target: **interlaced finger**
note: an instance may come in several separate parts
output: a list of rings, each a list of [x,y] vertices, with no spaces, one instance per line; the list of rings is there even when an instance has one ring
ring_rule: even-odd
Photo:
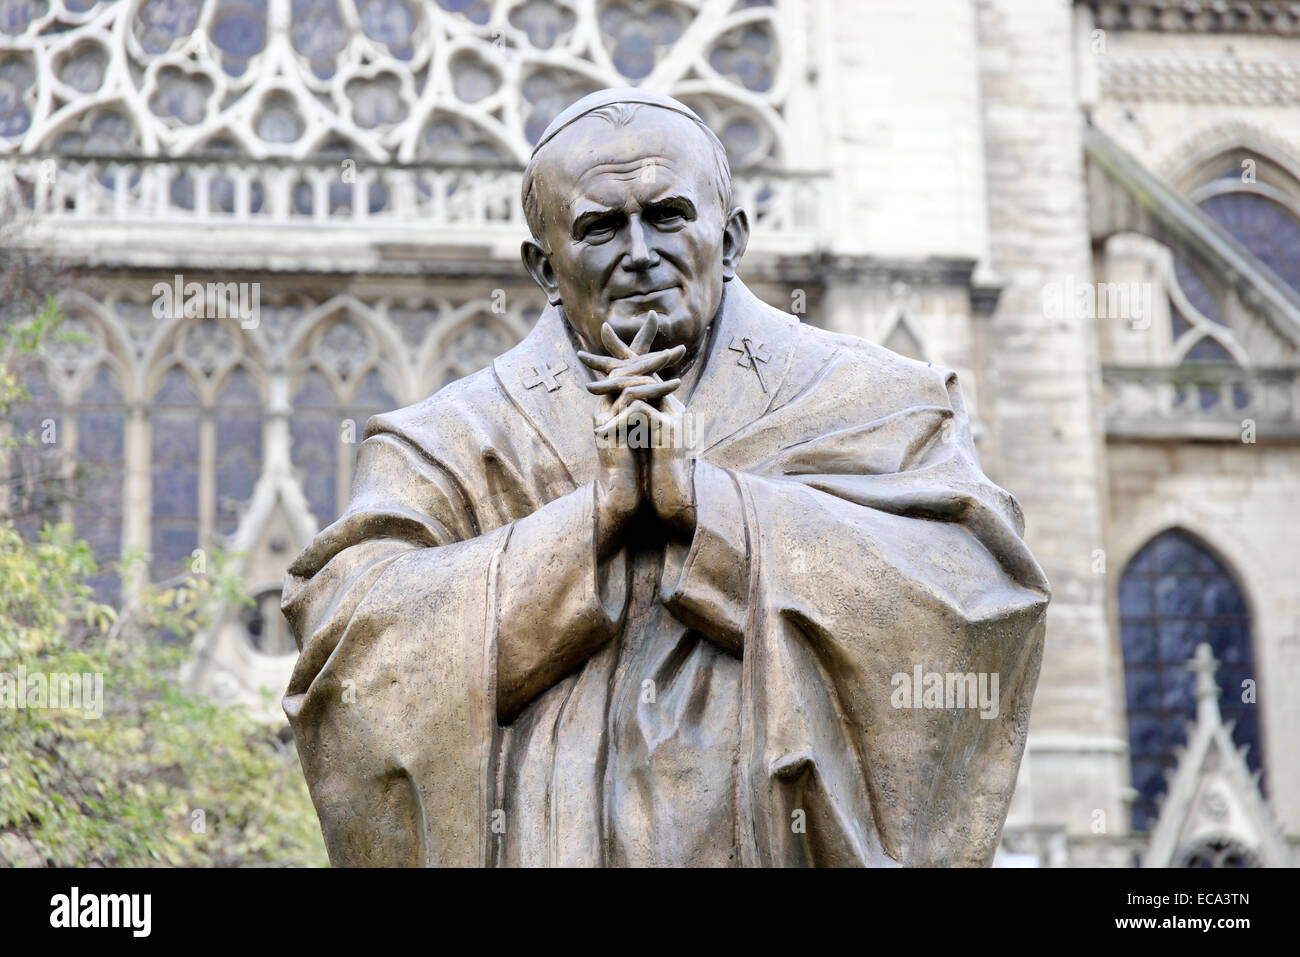
[[[656,380],[651,380],[641,385],[633,386],[624,390],[614,404],[614,409],[616,413],[631,403],[643,400],[654,401],[668,395],[680,385],[681,379],[673,379],[665,382]]]
[[[589,367],[606,375],[629,376],[649,375],[665,367],[679,362],[685,354],[685,347],[680,345],[667,350],[656,351],[632,359],[622,360],[606,356],[579,351],[578,355],[581,361]]]
[[[601,328],[601,339],[610,355],[619,359],[627,359],[637,357],[627,344],[622,341],[609,323],[605,321]]]
[[[646,376],[620,375],[588,384],[587,388],[591,393],[600,395],[619,392],[627,388],[661,381],[654,377]]]

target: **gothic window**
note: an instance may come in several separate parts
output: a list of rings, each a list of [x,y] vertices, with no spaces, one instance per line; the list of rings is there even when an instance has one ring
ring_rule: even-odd
[[[149,411],[152,433],[151,450],[152,504],[150,531],[153,575],[157,580],[185,572],[194,549],[225,545],[225,538],[234,532],[261,472],[264,399],[247,349],[251,344],[233,320],[202,318],[180,323],[169,331],[171,351],[163,361],[172,363],[159,379]]]
[[[120,580],[109,566],[120,558],[124,491],[126,410],[114,377],[107,366],[101,364],[96,370],[87,388],[80,394],[73,419],[76,426],[73,489],[73,520],[78,533],[90,546],[100,570],[91,584],[102,601],[116,604],[120,596]]]
[[[228,535],[236,531],[241,509],[252,497],[254,486],[261,471],[262,451],[262,400],[248,373],[242,368],[236,368],[231,374],[217,400],[214,417],[216,434],[216,510],[214,529],[219,533]]]
[[[326,374],[314,368],[304,375],[293,397],[294,414],[291,419],[292,458],[299,475],[308,504],[321,527],[328,525],[338,516],[340,510],[338,472],[338,463],[342,417],[338,413],[338,404]]]
[[[1239,158],[1250,151],[1234,150],[1230,158],[1220,157],[1205,166],[1205,179],[1189,191],[1188,198],[1284,282],[1300,292],[1300,201],[1295,194],[1296,183],[1287,173],[1263,157]],[[1214,292],[1191,265],[1175,255],[1170,307],[1171,341],[1178,361],[1195,364],[1224,364],[1237,362],[1242,354],[1227,323],[1220,292]],[[1259,166],[1258,178],[1244,176],[1243,169],[1253,171]]]
[[[113,372],[104,362],[87,368],[85,380],[72,405],[65,405],[49,378],[49,369],[36,364],[22,376],[29,398],[12,409],[12,434],[20,443],[10,456],[9,508],[18,532],[30,541],[38,538],[44,523],[73,522],[79,535],[89,543],[100,571],[90,583],[101,601],[116,601],[120,586],[113,566],[120,559],[123,492],[125,409]],[[63,379],[70,382],[80,369],[72,364]],[[54,355],[67,358],[67,349],[54,349]]]
[[[438,344],[435,367],[428,385],[431,393],[456,380],[486,367],[497,357],[515,345],[517,338],[504,322],[489,314],[477,313],[447,332]],[[535,321],[539,310],[524,310],[523,319],[530,327]]]
[[[200,436],[202,415],[198,397],[183,368],[174,365],[164,376],[151,402],[152,441],[151,446],[152,509],[151,526],[152,571],[155,578],[166,578],[185,572],[193,550],[199,547]]]
[[[1262,768],[1259,722],[1255,703],[1242,703],[1244,682],[1255,680],[1249,613],[1240,590],[1228,570],[1187,532],[1175,529],[1160,534],[1141,549],[1125,569],[1119,583],[1119,611],[1125,677],[1132,785],[1137,792],[1132,817],[1133,830],[1146,831],[1155,825],[1159,799],[1166,790],[1165,773],[1176,765],[1175,749],[1186,744],[1186,725],[1195,719],[1194,674],[1186,667],[1199,643],[1208,642],[1220,664],[1215,678],[1221,691],[1219,704],[1225,723],[1234,722],[1233,738],[1237,745],[1248,745],[1247,761],[1252,771]]]
[[[310,508],[322,527],[333,522],[346,505],[356,454],[369,417],[401,406],[385,383],[376,358],[379,352],[374,337],[346,316],[318,328],[310,339],[309,354],[292,395],[293,415],[291,419],[292,458]]]

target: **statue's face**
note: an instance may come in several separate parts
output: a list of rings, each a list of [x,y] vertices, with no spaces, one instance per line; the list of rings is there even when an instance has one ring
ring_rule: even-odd
[[[721,301],[724,280],[731,278],[748,236],[744,212],[722,208],[710,142],[690,119],[668,110],[643,107],[626,127],[614,127],[597,116],[582,119],[562,131],[546,146],[539,165],[536,187],[545,221],[542,236],[525,244],[525,261],[543,288],[562,304],[568,320],[591,347],[599,342],[600,325],[607,320],[623,340],[630,341],[651,309],[659,315],[659,349],[683,343],[690,349],[707,329]]]

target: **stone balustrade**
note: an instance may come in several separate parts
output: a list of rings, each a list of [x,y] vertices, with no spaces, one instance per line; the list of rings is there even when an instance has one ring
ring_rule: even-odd
[[[1107,433],[1112,437],[1243,440],[1242,435],[1253,427],[1255,441],[1300,437],[1300,367],[1244,368],[1235,365],[1186,363],[1175,367],[1104,366],[1102,372]]]

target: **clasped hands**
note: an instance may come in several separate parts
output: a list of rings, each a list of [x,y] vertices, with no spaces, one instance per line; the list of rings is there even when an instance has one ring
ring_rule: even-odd
[[[593,393],[609,399],[592,417],[599,462],[595,493],[602,526],[612,531],[620,529],[647,504],[656,516],[677,533],[692,535],[696,524],[693,482],[694,458],[691,450],[683,447],[683,418],[686,408],[674,394],[682,379],[662,380],[657,372],[682,360],[686,346],[647,352],[658,331],[658,313],[651,311],[630,346],[622,341],[608,323],[602,324],[601,337],[608,356],[578,351],[579,360],[604,377],[586,386]]]

